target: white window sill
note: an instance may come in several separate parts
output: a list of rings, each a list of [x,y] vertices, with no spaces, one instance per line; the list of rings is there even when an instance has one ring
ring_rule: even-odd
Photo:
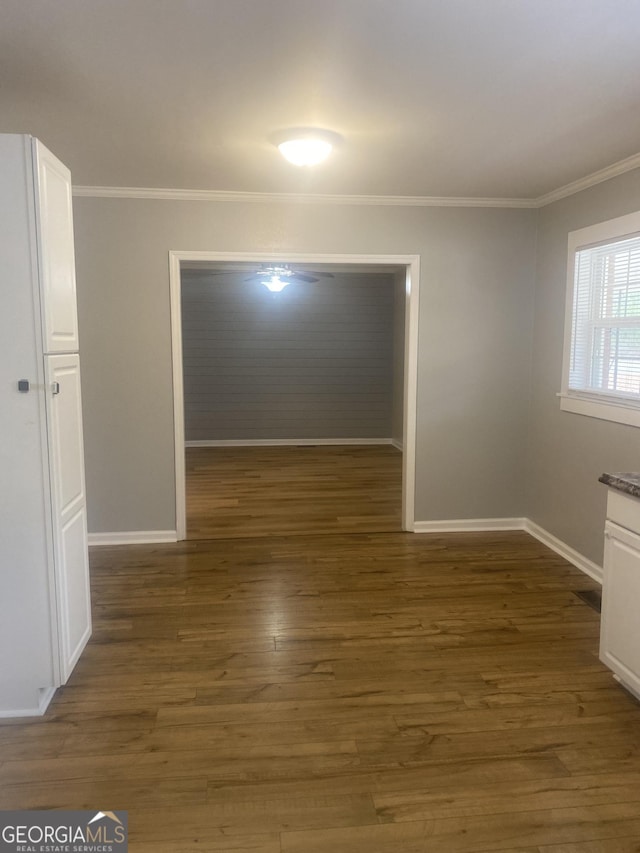
[[[633,426],[640,427],[640,405],[613,402],[608,400],[598,400],[590,397],[573,394],[560,393],[560,410],[605,420]]]

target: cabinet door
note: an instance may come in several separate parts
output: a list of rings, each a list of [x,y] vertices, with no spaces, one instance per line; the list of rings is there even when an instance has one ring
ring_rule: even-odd
[[[78,336],[72,209],[72,196],[71,177],[68,169],[38,141],[33,140],[37,199],[38,246],[41,284],[41,305],[43,325],[43,348],[45,353],[78,351]]]
[[[638,608],[640,600],[640,536],[607,521],[605,533],[605,558],[602,613],[600,657],[636,695],[640,695],[640,621]]]
[[[47,381],[47,406],[50,456],[55,574],[61,683],[66,682],[91,633],[91,623],[86,514],[79,358],[77,354],[49,356],[45,358],[45,370]]]

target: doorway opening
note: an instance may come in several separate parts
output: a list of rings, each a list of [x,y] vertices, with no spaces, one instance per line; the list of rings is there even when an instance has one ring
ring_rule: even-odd
[[[170,262],[177,532],[178,540],[299,532],[357,532],[379,528],[413,530],[414,514],[419,256],[318,255],[171,251]],[[367,399],[367,384],[375,386],[376,343],[361,303],[363,292],[378,316],[385,306],[373,303],[393,297],[392,314],[396,317],[394,366],[396,394],[394,423],[385,427],[376,421],[381,399],[390,392],[378,383],[375,404],[366,412],[341,410],[345,400]],[[269,294],[254,275],[261,265],[288,266],[301,273],[301,286]],[[337,524],[327,526],[322,504],[336,517]],[[323,375],[333,364],[339,366],[332,383]],[[274,367],[284,363],[289,366],[280,380]],[[340,369],[353,351],[355,361]],[[361,322],[348,324],[349,312]],[[206,360],[214,352],[215,370]],[[287,505],[296,511],[287,518]],[[196,340],[188,340],[194,327]],[[391,291],[381,284],[392,282]]]

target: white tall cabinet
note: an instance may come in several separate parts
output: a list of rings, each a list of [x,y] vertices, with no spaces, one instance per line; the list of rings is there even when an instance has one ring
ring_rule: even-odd
[[[0,717],[43,714],[57,687],[65,683],[89,638],[91,626],[80,383],[70,171],[39,142],[26,135],[0,134],[0,480]]]

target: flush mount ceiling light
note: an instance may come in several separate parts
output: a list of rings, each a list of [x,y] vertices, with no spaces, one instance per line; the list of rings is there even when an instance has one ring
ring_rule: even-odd
[[[337,143],[341,142],[341,137],[333,132],[315,128],[294,128],[275,134],[272,138],[284,158],[291,163],[298,166],[313,166],[319,164],[327,158]]]

